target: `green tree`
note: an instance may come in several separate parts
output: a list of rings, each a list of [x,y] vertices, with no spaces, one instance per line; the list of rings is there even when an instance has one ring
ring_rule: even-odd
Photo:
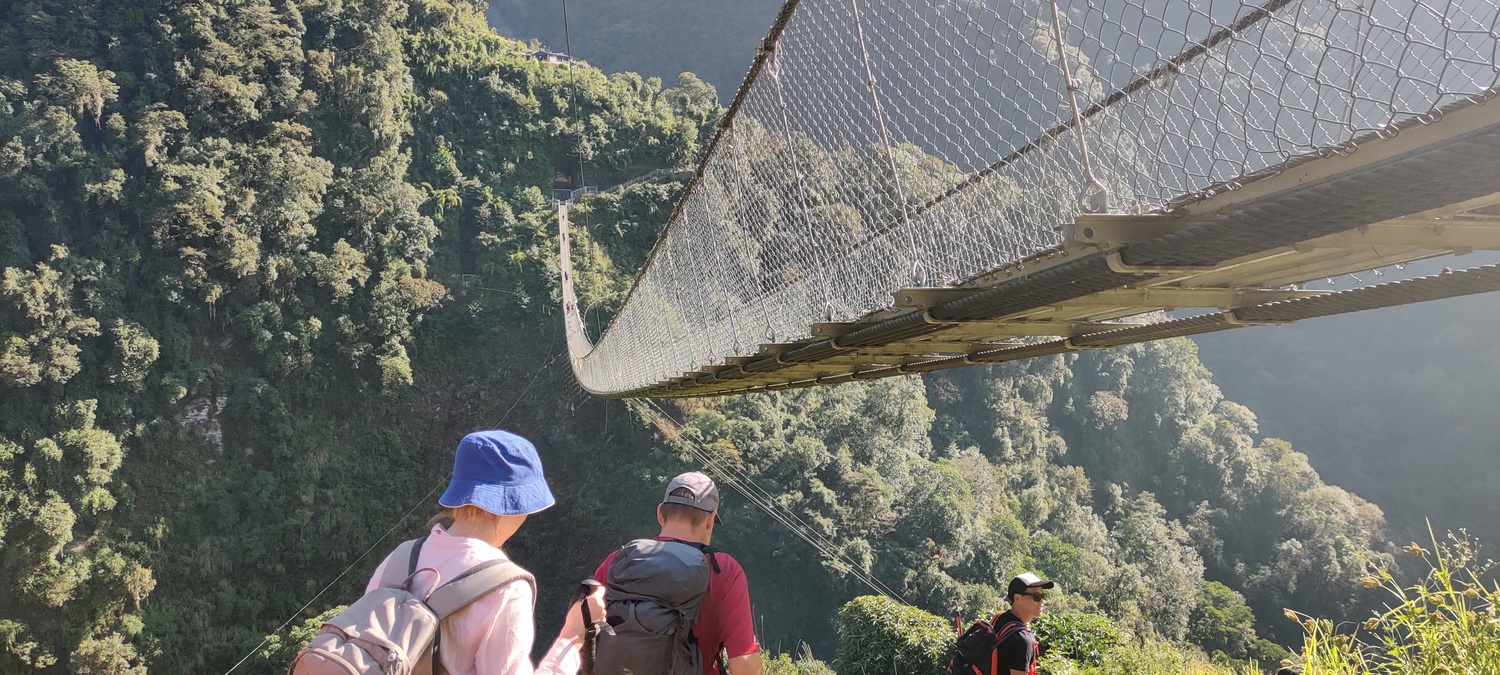
[[[1243,597],[1232,589],[1216,581],[1205,581],[1199,587],[1189,622],[1187,638],[1210,654],[1219,653],[1238,659],[1246,658],[1257,639],[1254,628],[1255,617],[1253,613],[1244,603]]]

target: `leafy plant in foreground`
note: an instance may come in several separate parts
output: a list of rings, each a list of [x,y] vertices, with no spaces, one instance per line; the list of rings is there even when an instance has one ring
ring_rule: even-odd
[[[1061,655],[1083,666],[1097,666],[1102,664],[1104,654],[1122,642],[1122,632],[1109,618],[1100,615],[1087,613],[1073,613],[1069,614],[1045,615],[1037,619],[1032,626],[1043,645],[1046,653]]]
[[[1365,588],[1389,591],[1396,603],[1345,633],[1342,625],[1287,610],[1287,617],[1301,622],[1306,632],[1302,653],[1305,675],[1402,675],[1457,674],[1492,675],[1500,672],[1500,582],[1495,581],[1500,564],[1481,557],[1479,543],[1462,529],[1443,540],[1432,534],[1432,550],[1413,543],[1402,549],[1428,566],[1428,572],[1411,585],[1403,586],[1385,569],[1376,569],[1362,579]]]

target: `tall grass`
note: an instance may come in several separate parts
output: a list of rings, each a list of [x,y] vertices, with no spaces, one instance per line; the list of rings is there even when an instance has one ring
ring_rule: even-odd
[[[804,643],[800,643],[796,658],[787,653],[772,654],[768,651],[762,650],[761,654],[763,667],[762,675],[837,675],[829,664],[817,660],[813,655],[810,648]]]
[[[1430,532],[1432,549],[1413,543],[1402,550],[1419,560],[1426,571],[1416,582],[1404,587],[1385,569],[1375,569],[1362,580],[1366,588],[1391,594],[1386,610],[1359,624],[1339,624],[1287,610],[1287,616],[1302,623],[1305,633],[1301,657],[1305,675],[1500,675],[1500,584],[1495,580],[1500,568],[1495,561],[1481,558],[1479,544],[1465,532],[1451,533],[1442,541]]]

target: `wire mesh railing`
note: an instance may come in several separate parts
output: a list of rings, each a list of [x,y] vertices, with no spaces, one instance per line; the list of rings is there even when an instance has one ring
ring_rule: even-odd
[[[802,339],[813,322],[849,320],[887,305],[898,287],[947,285],[1061,244],[1055,227],[1087,212],[1152,213],[1174,208],[1312,156],[1345,151],[1351,139],[1413,120],[1434,120],[1443,105],[1490,94],[1497,83],[1500,5],[1484,0],[788,0],[709,150],[616,319],[590,352],[573,356],[582,385],[600,394],[631,391],[731,357],[754,354],[761,343]]]

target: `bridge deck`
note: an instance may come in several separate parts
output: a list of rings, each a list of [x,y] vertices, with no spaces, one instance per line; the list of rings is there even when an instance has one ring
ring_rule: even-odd
[[[897,289],[889,307],[851,322],[813,324],[802,341],[761,345],[758,352],[617,396],[685,397],[764,391],[930,371],[973,363],[994,363],[1070,351],[1300,319],[1500,289],[1500,270],[1489,267],[1333,293],[1302,290],[1302,283],[1434,257],[1500,249],[1500,105],[1458,105],[1442,118],[1359,139],[1347,152],[1304,161],[1164,214],[1085,216],[1063,228],[1066,244],[948,287]],[[589,352],[572,287],[565,208],[560,210],[565,312],[574,355]],[[1220,310],[1194,319],[1153,322],[1150,313],[1180,308]]]

